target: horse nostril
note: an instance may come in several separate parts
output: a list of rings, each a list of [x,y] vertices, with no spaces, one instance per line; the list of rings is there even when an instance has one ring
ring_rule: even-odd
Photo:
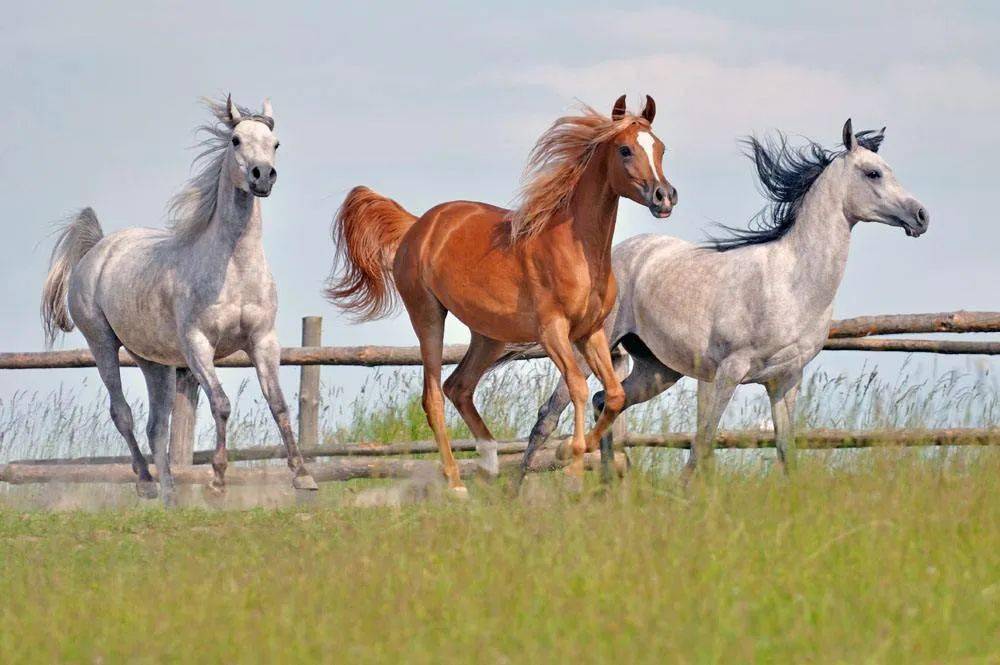
[[[677,189],[671,186],[670,190],[669,199],[672,205],[676,205],[678,200],[678,194]]]
[[[260,172],[259,168],[255,166],[252,170],[252,174],[255,179],[260,178]]]
[[[662,203],[665,198],[665,194],[663,188],[659,186],[657,186],[654,191],[654,198],[657,203]]]
[[[274,168],[272,168],[269,176],[272,181],[276,179],[277,175],[277,170]]]
[[[920,222],[925,223],[927,222],[927,214],[924,208],[920,208],[917,212],[917,217]]]

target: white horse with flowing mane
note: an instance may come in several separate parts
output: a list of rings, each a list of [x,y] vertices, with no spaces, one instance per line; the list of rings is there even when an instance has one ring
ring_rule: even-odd
[[[615,307],[604,323],[612,347],[623,346],[635,363],[623,385],[626,395],[625,408],[649,400],[665,391],[684,375],[698,379],[698,431],[684,472],[687,477],[701,461],[711,460],[717,426],[738,384],[763,383],[769,394],[779,459],[786,469],[794,464],[794,408],[805,365],[819,353],[829,333],[833,301],[845,271],[852,230],[858,222],[875,222],[901,227],[912,238],[925,233],[930,217],[920,202],[901,187],[888,164],[877,153],[885,131],[854,133],[849,119],[843,129],[844,151],[831,152],[812,142],[802,149],[791,148],[780,134],[777,142],[746,141],[764,192],[772,203],[750,229],[727,229],[731,235],[701,247],[669,236],[643,234],[616,245],[611,256],[619,290]],[[526,469],[536,448],[552,433],[569,401],[566,386],[562,382],[540,411],[522,465]],[[602,453],[611,456],[610,436],[601,441]],[[603,404],[603,392],[593,398],[598,410]],[[616,358],[619,370],[626,358]]]
[[[273,164],[278,145],[270,103],[265,101],[260,115],[227,101],[206,103],[218,122],[199,128],[209,135],[197,160],[206,159],[203,167],[170,203],[170,229],[130,228],[105,237],[92,208],[85,208],[59,232],[43,292],[42,315],[47,344],[51,347],[59,330],[70,332],[76,324],[85,337],[110,397],[110,416],[131,450],[139,495],[153,499],[157,490],[133,432],[133,415],[122,391],[118,352],[122,346],[134,357],[145,377],[149,397],[148,440],[159,473],[164,502],[170,502],[174,487],[167,456],[168,426],[174,398],[177,368],[189,367],[208,397],[217,430],[211,488],[221,492],[225,486],[227,422],[231,406],[214,369],[214,360],[242,349],[249,355],[286,448],[295,489],[318,489],[298,451],[278,378],[280,348],[274,328],[277,305],[275,286],[263,251],[260,197],[268,197],[278,174]]]

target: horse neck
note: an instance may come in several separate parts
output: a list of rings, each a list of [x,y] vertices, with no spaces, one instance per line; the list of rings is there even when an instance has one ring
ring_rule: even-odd
[[[618,195],[614,193],[608,181],[605,153],[606,148],[601,148],[593,156],[580,178],[569,204],[570,222],[574,238],[580,243],[591,264],[610,266],[611,248],[618,208]]]
[[[831,166],[821,175],[806,194],[799,207],[794,224],[787,234],[774,245],[786,250],[791,259],[790,277],[793,281],[792,287],[798,292],[807,293],[816,299],[818,305],[825,307],[831,303],[843,277],[849,252],[851,226],[843,210],[844,188],[837,166]]]
[[[224,253],[231,256],[237,261],[252,261],[263,255],[262,224],[259,199],[250,193],[234,186],[225,176],[220,177],[216,209],[208,230],[202,237],[216,249],[220,244],[230,250]]]

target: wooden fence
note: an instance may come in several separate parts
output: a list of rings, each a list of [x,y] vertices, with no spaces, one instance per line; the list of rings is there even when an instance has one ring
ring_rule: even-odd
[[[317,480],[341,480],[360,477],[402,477],[436,461],[389,458],[396,456],[437,451],[432,441],[384,445],[364,443],[338,446],[319,446],[319,422],[320,365],[375,367],[420,364],[419,348],[382,346],[322,347],[320,316],[303,318],[301,347],[284,348],[281,364],[301,366],[299,393],[299,440],[307,459],[329,458],[333,460],[310,465]],[[870,316],[834,321],[824,350],[1000,355],[1000,341],[982,341],[874,338],[881,335],[939,333],[1000,333],[1000,312],[957,312]],[[92,457],[56,460],[21,460],[0,466],[0,482],[19,483],[61,481],[72,482],[131,482],[134,478],[128,457]],[[897,445],[994,445],[1000,443],[1000,430],[962,429],[921,431],[869,432],[822,430],[801,433],[800,448],[863,447],[882,442]],[[178,482],[201,482],[208,477],[204,467],[212,453],[193,450],[199,387],[188,373],[180,373],[170,433],[172,465],[189,468],[178,472]],[[0,370],[94,367],[93,356],[85,349],[46,352],[0,353]],[[656,437],[629,434],[619,429],[617,437],[620,447],[690,447],[691,436],[686,433]],[[766,432],[722,432],[716,444],[724,448],[773,446],[773,434]],[[235,484],[288,478],[284,468],[264,469],[232,469],[228,475]],[[232,462],[281,458],[285,455],[281,446],[229,451]],[[512,465],[524,447],[524,442],[503,442],[500,446],[502,465]],[[446,345],[444,353],[444,364],[457,364],[467,348],[463,345]],[[250,367],[249,359],[241,352],[219,360],[218,367]],[[560,463],[551,454],[539,456],[538,469],[552,468]],[[455,441],[455,451],[474,450],[474,441]],[[122,350],[122,366],[135,366],[134,360]],[[544,357],[539,351],[523,354],[524,359]],[[462,472],[472,472],[472,466],[466,463]]]

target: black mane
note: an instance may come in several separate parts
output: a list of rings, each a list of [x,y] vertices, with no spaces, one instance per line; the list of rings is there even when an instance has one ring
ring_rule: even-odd
[[[798,148],[790,146],[786,136],[779,132],[775,138],[762,141],[752,136],[744,140],[748,156],[754,161],[763,195],[769,200],[769,205],[752,218],[747,229],[719,225],[728,235],[708,238],[707,246],[721,252],[742,247],[770,242],[782,238],[794,225],[801,201],[819,176],[843,151],[829,151],[816,142],[808,141],[806,145]],[[877,152],[884,137],[884,129],[879,131],[864,131],[856,134],[856,139],[861,147]]]

